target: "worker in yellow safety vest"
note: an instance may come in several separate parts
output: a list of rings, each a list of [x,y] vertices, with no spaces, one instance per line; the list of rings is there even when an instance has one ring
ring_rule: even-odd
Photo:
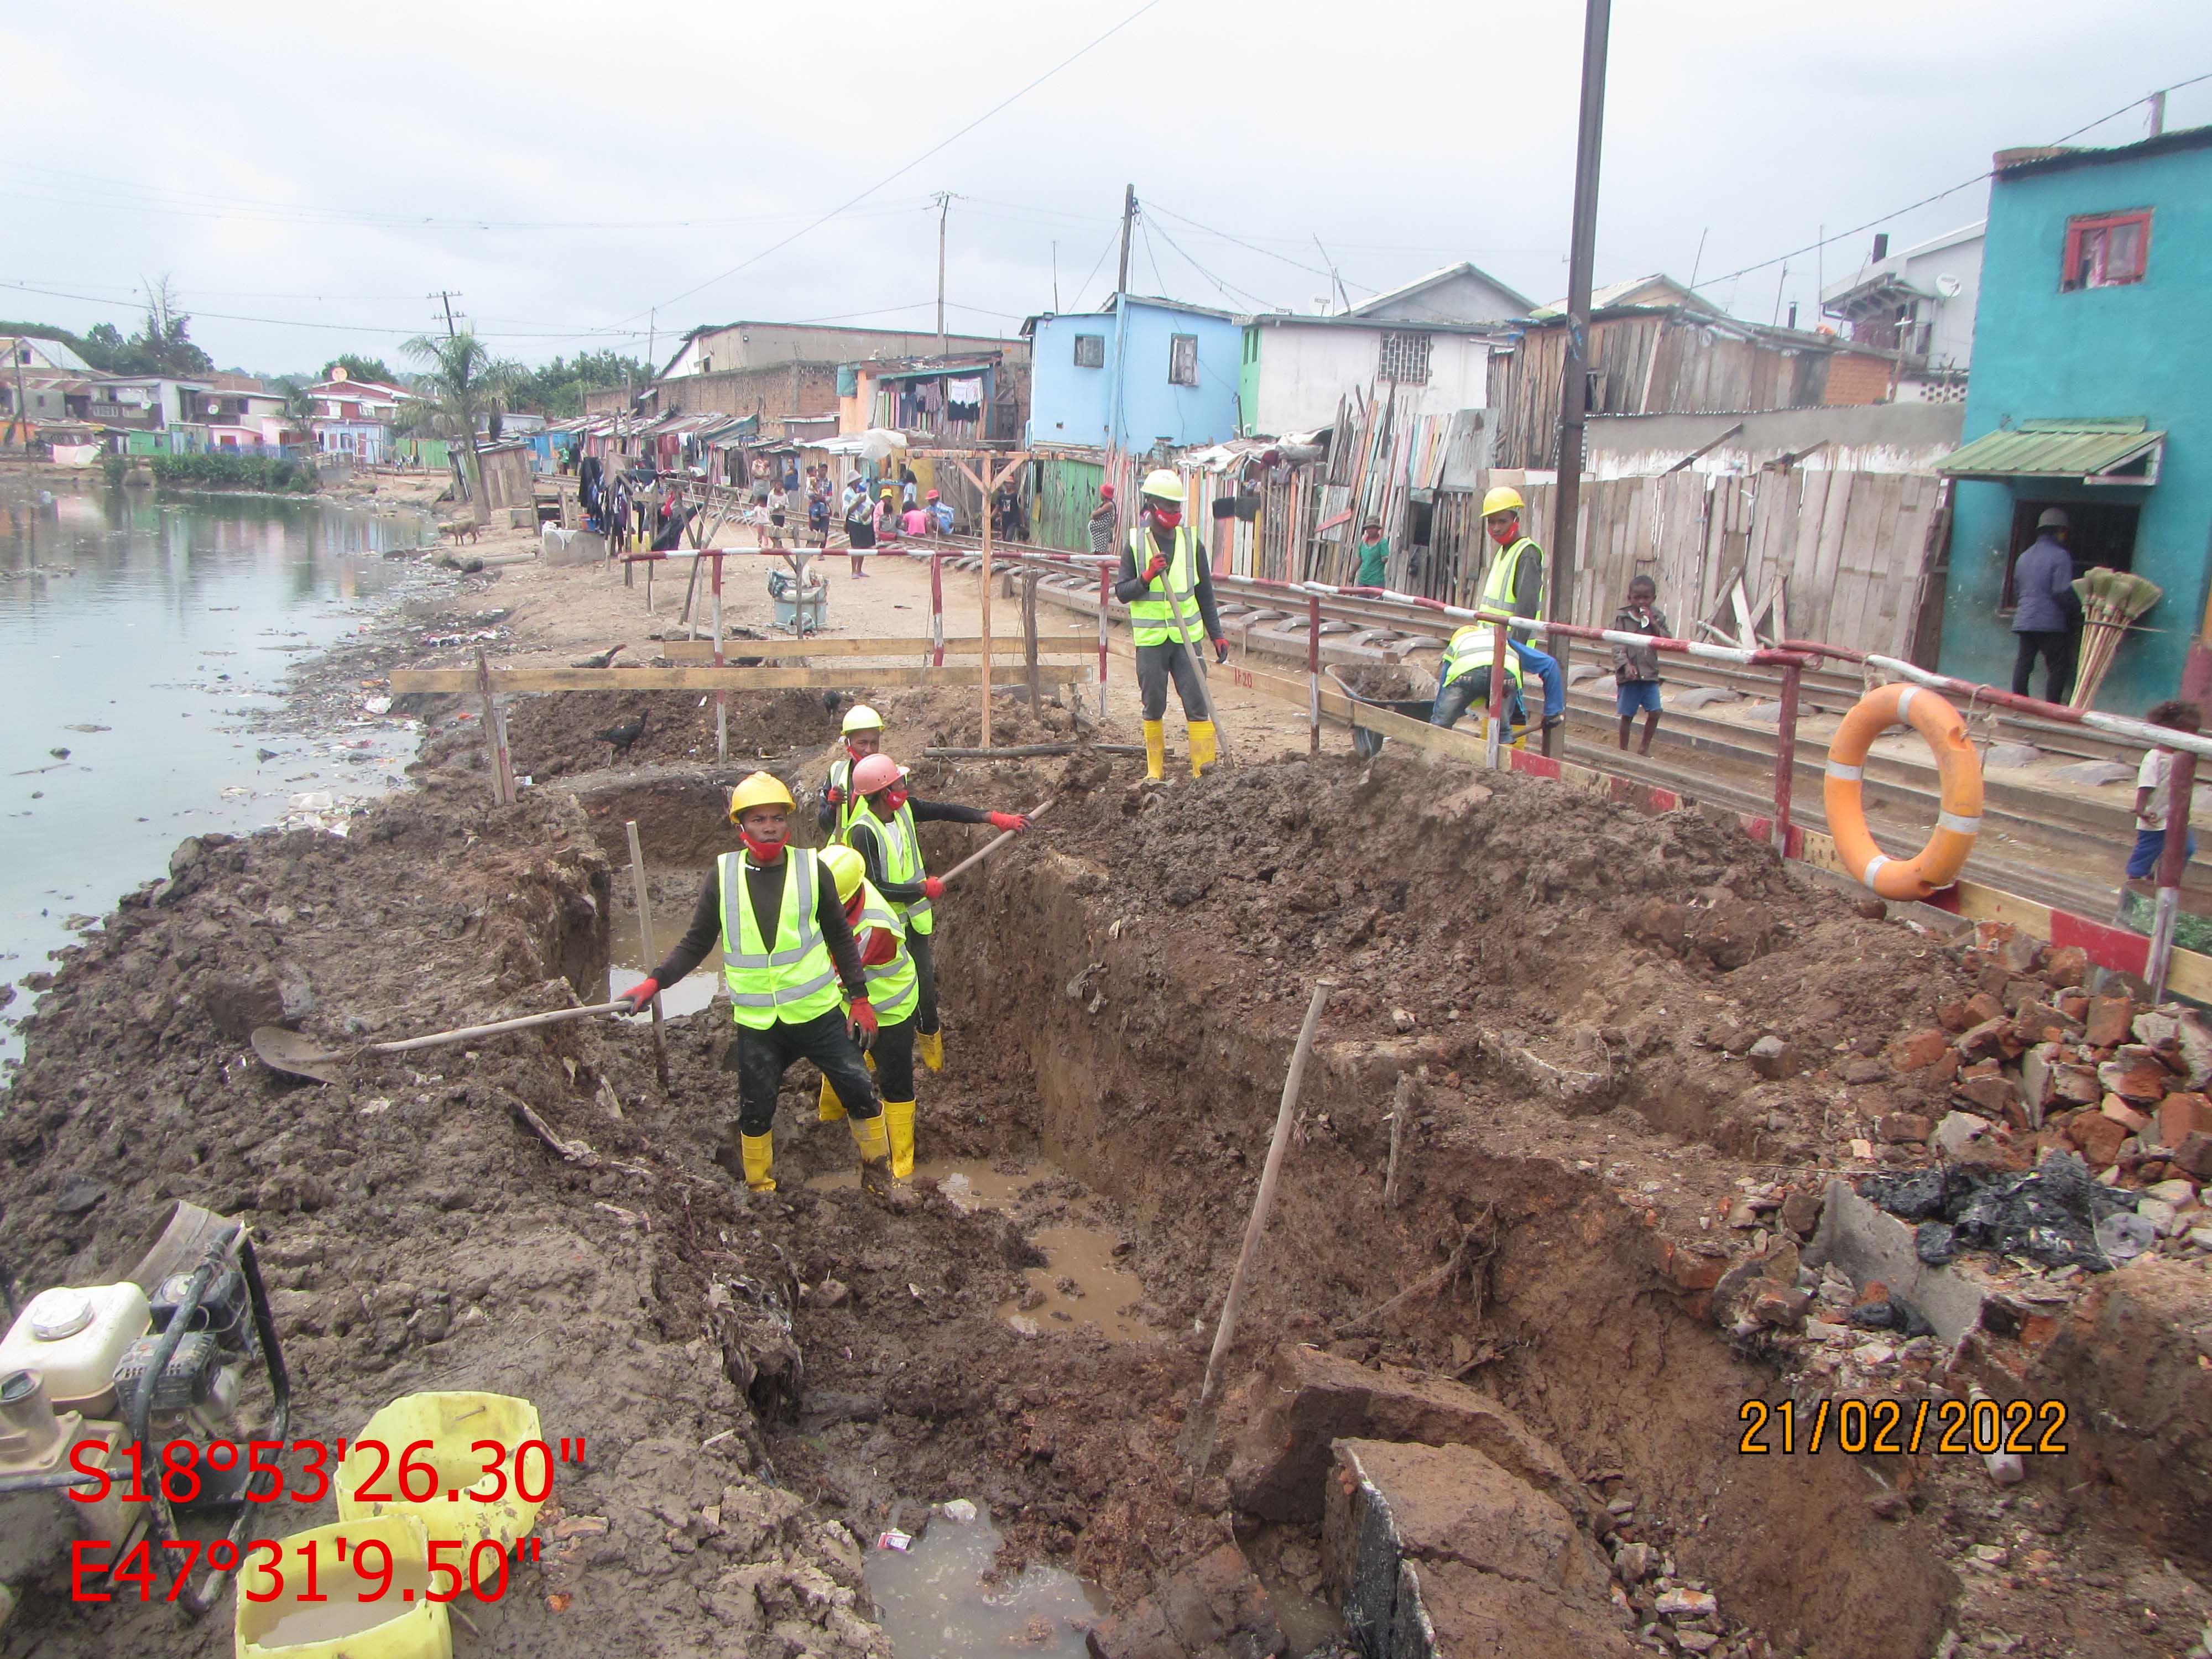
[[[905,1182],[913,1174],[915,1158],[915,1022],[920,1003],[918,973],[905,941],[905,930],[885,898],[866,878],[864,860],[851,847],[838,844],[822,852],[822,865],[833,877],[841,902],[859,944],[869,999],[877,1012],[878,1032],[867,1059],[883,1097],[883,1111],[889,1138],[890,1171],[894,1183]],[[847,1116],[844,1104],[826,1074],[818,1097],[818,1118],[828,1122]]]
[[[1481,593],[1480,608],[1518,617],[1544,620],[1546,575],[1543,550],[1522,532],[1520,517],[1526,505],[1519,493],[1510,486],[1498,486],[1487,491],[1483,502],[1485,527],[1495,548]],[[1516,631],[1510,635],[1513,653],[1521,669],[1534,672],[1543,686],[1543,731],[1546,753],[1551,752],[1553,730],[1564,720],[1565,686],[1557,659],[1534,645],[1534,635]]]
[[[880,714],[867,704],[854,704],[846,714],[841,725],[844,753],[833,762],[817,811],[817,830],[829,839],[841,841],[854,816],[863,809],[850,784],[853,766],[881,749],[884,723]]]
[[[849,783],[862,802],[844,831],[845,842],[862,856],[866,876],[900,921],[917,971],[920,1002],[916,1018],[916,1047],[930,1071],[941,1069],[943,1048],[933,956],[933,901],[943,893],[943,882],[927,873],[918,837],[918,823],[927,822],[988,823],[1002,832],[1028,829],[1027,816],[911,798],[905,788],[906,770],[890,757],[878,751],[854,763]]]
[[[1140,485],[1140,511],[1121,556],[1115,593],[1127,606],[1136,656],[1148,779],[1161,780],[1164,765],[1164,717],[1169,683],[1172,680],[1185,714],[1192,775],[1198,776],[1217,757],[1216,738],[1206,694],[1191,650],[1201,640],[1212,641],[1217,663],[1226,663],[1228,653],[1200,539],[1195,527],[1182,522],[1188,496],[1180,477],[1170,469],[1157,469]]]
[[[1488,708],[1492,683],[1492,659],[1496,652],[1496,623],[1483,621],[1459,628],[1451,636],[1439,667],[1439,689],[1430,720],[1432,726],[1453,727],[1471,706]],[[1509,650],[1504,665],[1506,678],[1505,708],[1508,728],[1516,728],[1526,722],[1521,694],[1522,674],[1521,665]]]
[[[684,936],[648,978],[621,994],[633,1013],[699,965],[720,936],[738,1043],[739,1113],[715,1159],[757,1194],[774,1192],[772,1126],[781,1077],[793,1059],[811,1060],[848,1107],[866,1188],[889,1189],[889,1150],[885,1123],[860,1051],[879,1029],[860,952],[834,884],[816,851],[787,845],[793,799],[787,786],[769,774],[757,771],[732,789],[729,811],[744,847],[721,855],[708,876]]]

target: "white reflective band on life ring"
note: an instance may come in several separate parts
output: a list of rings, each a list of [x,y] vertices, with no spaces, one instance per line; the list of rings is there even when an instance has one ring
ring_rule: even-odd
[[[1909,724],[1909,710],[1912,702],[1918,693],[1919,687],[1907,686],[1899,694],[1896,712],[1897,721],[1900,724]]]
[[[1826,775],[1846,781],[1858,781],[1863,779],[1863,767],[1831,762],[1826,766]]]
[[[1892,861],[1887,856],[1877,853],[1872,857],[1861,878],[1863,884],[1870,890],[1875,888],[1877,877],[1882,867]]]
[[[1936,821],[1939,828],[1967,836],[1978,835],[1981,821],[1980,816],[1964,816],[1940,811]]]

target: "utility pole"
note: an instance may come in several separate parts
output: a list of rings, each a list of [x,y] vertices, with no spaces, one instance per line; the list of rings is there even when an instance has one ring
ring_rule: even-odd
[[[1126,186],[1124,211],[1122,218],[1116,291],[1117,295],[1126,292],[1127,289],[1133,225],[1137,211],[1137,203],[1133,183]]]
[[[441,290],[431,296],[442,301],[449,339],[456,337],[457,332],[451,301],[454,297],[462,297],[454,292]]]
[[[935,196],[939,210],[939,238],[936,320],[939,343],[939,354],[941,360],[948,354],[948,343],[945,315],[946,222],[951,197],[950,192],[940,191]]]
[[[22,338],[19,334],[10,341],[10,355],[14,361],[15,388],[15,424],[17,428],[17,440],[27,463],[30,440],[23,374],[23,361],[27,352]]]
[[[1573,623],[1577,520],[1588,398],[1586,367],[1602,137],[1610,0],[1587,0],[1570,264],[1568,309],[1560,398],[1560,422],[1553,542],[1552,617],[1555,622]],[[1566,637],[1554,635],[1550,641],[1562,675],[1567,673]]]
[[[649,310],[647,366],[648,369],[653,368],[657,361],[655,346],[657,336],[657,306]]]
[[[2148,136],[2154,137],[2162,135],[2165,130],[2166,92],[2160,89],[2148,97]]]
[[[464,394],[464,403],[459,413],[470,465],[462,465],[456,458],[455,465],[475,523],[487,523],[489,513],[483,499],[482,462],[477,440],[473,398],[466,397],[464,387],[450,386],[447,390]],[[449,342],[459,338],[451,302],[459,294],[441,289],[432,295],[442,303]]]

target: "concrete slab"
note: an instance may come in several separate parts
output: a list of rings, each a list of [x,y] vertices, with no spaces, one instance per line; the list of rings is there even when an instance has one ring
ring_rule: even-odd
[[[1802,1259],[1814,1268],[1832,1263],[1860,1285],[1877,1279],[1923,1314],[1943,1342],[1949,1345],[1980,1324],[1984,1292],[1972,1279],[1951,1267],[1927,1267],[1917,1257],[1913,1225],[1883,1211],[1859,1195],[1843,1180],[1832,1180],[1827,1188],[1820,1225]]]
[[[566,530],[549,524],[541,533],[541,556],[548,566],[585,566],[603,562],[608,556],[605,538],[586,530]]]

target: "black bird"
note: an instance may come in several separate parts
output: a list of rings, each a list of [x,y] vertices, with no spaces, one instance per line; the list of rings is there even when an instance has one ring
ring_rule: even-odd
[[[644,732],[647,722],[647,714],[641,712],[633,719],[622,722],[595,734],[599,739],[611,744],[615,755],[624,753]]]
[[[625,645],[618,644],[602,653],[572,661],[571,667],[602,669],[610,667],[617,655],[626,648]]]

